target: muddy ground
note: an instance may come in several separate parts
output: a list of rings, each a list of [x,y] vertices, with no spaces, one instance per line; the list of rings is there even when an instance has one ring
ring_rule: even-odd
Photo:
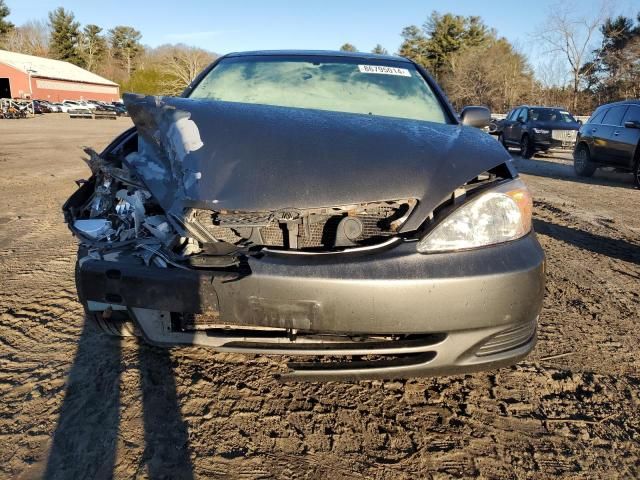
[[[83,144],[100,148],[129,125],[129,120],[72,120],[54,114],[30,120],[0,120],[0,478],[38,478],[408,478],[640,478],[640,214],[640,190],[633,189],[630,176],[600,172],[587,181],[575,177],[568,158],[515,159],[535,197],[535,226],[548,258],[548,283],[537,348],[529,358],[513,367],[485,373],[444,378],[316,384],[278,384],[270,375],[283,369],[283,359],[216,353],[196,347],[170,351],[101,336],[85,328],[73,281],[75,242],[62,221],[60,205],[75,188],[74,180],[89,175],[80,151]]]

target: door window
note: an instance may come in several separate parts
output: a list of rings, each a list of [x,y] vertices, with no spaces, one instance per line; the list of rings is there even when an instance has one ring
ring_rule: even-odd
[[[592,124],[601,124],[604,117],[608,110],[607,108],[603,108],[596,114],[589,119],[587,123]]]
[[[526,108],[522,108],[519,113],[518,116],[518,120],[524,122],[528,121],[527,120],[528,112]]]
[[[517,109],[513,109],[508,115],[506,119],[511,121],[515,120],[516,116],[517,116],[517,112],[520,110],[516,108]]]
[[[622,125],[622,120],[627,109],[627,106],[623,105],[621,106],[617,106],[611,107],[605,116],[602,123],[606,125],[618,126]]]
[[[625,115],[623,120],[623,124],[628,121],[639,121],[640,123],[640,107],[636,106],[629,106],[629,107]]]

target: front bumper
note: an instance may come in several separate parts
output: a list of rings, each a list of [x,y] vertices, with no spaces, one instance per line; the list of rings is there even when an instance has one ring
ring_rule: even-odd
[[[573,139],[560,140],[552,138],[552,134],[533,134],[533,140],[534,148],[539,151],[540,150],[572,150],[575,146],[576,141]]]
[[[414,243],[404,243],[386,250],[360,254],[294,255],[269,252],[260,258],[250,257],[241,272],[167,269],[85,258],[79,260],[78,291],[85,306],[127,306],[145,337],[156,344],[193,344],[211,346],[218,350],[299,355],[378,355],[410,356],[394,363],[361,361],[341,364],[314,363],[308,368],[297,365],[293,376],[310,379],[405,377],[456,373],[511,364],[526,355],[534,347],[536,320],[541,307],[544,290],[544,254],[533,233],[519,240],[473,251],[425,255],[416,253]],[[272,342],[241,335],[216,335],[206,331],[184,332],[172,331],[170,312],[215,314],[220,324],[242,327],[264,327],[316,334],[412,336],[416,341],[378,344],[350,342],[341,345],[291,341],[287,338]]]

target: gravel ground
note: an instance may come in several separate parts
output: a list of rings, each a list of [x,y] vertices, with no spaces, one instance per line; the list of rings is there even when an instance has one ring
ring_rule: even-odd
[[[73,281],[75,242],[63,222],[59,206],[75,188],[73,181],[88,175],[80,146],[104,147],[113,136],[130,125],[129,120],[71,120],[54,114],[30,120],[0,120],[0,478],[37,478],[435,478],[640,478],[640,374],[638,317],[640,310],[640,190],[633,189],[630,176],[605,171],[588,180],[575,178],[568,155],[524,160],[516,156],[516,163],[535,197],[535,227],[548,258],[547,294],[540,322],[539,343],[532,355],[514,367],[471,375],[402,381],[280,385],[271,376],[283,368],[283,359],[216,353],[200,348],[164,350],[101,336],[85,328]]]

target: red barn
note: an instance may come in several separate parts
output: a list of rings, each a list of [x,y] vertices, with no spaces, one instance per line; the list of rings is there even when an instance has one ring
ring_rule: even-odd
[[[119,86],[115,83],[77,66],[67,62],[12,52],[0,49],[0,98],[7,98],[38,99],[59,102],[65,100],[99,100],[109,102],[120,100]]]

